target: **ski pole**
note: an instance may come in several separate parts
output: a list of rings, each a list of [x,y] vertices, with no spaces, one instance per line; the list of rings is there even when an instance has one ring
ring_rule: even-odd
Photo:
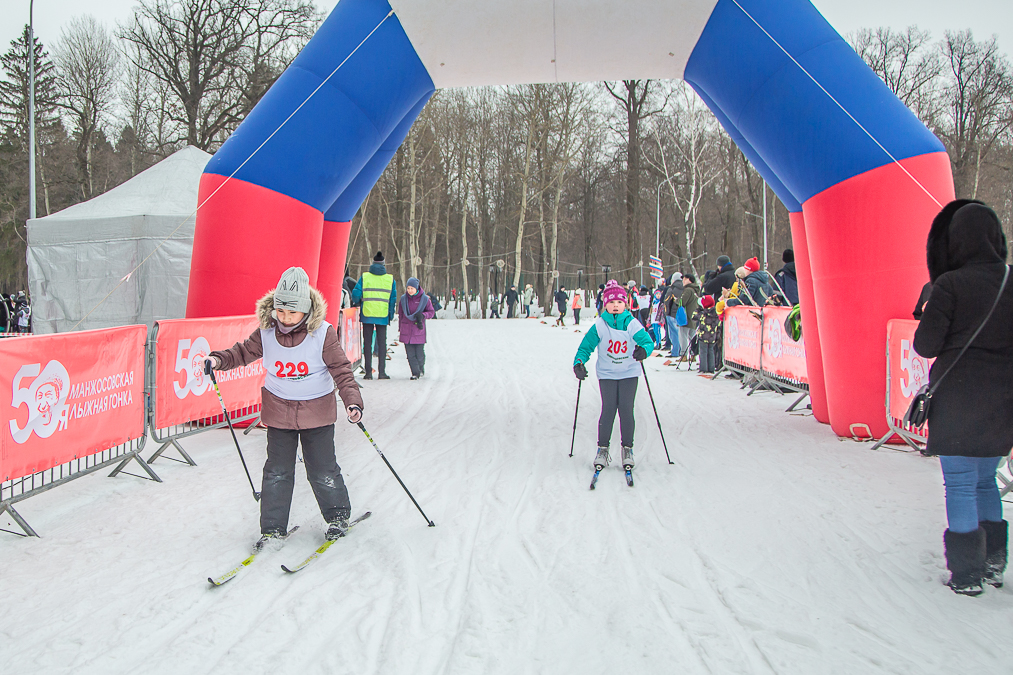
[[[654,412],[661,437],[668,461],[669,465],[674,464],[671,460],[663,434],[662,428],[660,422],[660,418],[658,415],[646,372],[643,362],[641,364],[642,372],[648,389],[649,395]]]
[[[575,409],[575,413],[573,429],[573,435],[571,441],[571,448],[569,456],[572,458],[573,457],[573,453],[575,438],[575,434],[577,422],[577,416],[579,408],[579,400],[582,382],[582,380],[578,380],[578,389]]]
[[[383,460],[422,515],[426,521],[429,527],[434,527],[435,523],[428,518],[420,506],[392,466],[379,448],[366,429],[361,421],[355,423],[362,431],[373,447]]]
[[[207,368],[207,371],[210,376],[213,387],[216,393],[236,447],[253,492],[254,499],[259,502],[261,495],[256,490],[242,452],[232,424],[231,420],[215,377],[213,368]]]

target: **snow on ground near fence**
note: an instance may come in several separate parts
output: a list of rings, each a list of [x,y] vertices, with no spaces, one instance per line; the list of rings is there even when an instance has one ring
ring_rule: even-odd
[[[568,455],[576,387],[570,364],[581,335],[533,320],[433,322],[429,328],[427,376],[410,382],[402,347],[395,347],[389,381],[364,382],[365,424],[437,527],[429,528],[356,427],[340,422],[336,442],[356,514],[369,508],[374,514],[309,569],[289,577],[278,566],[299,561],[321,541],[324,527],[303,474],[297,482],[292,522],[302,526],[281,551],[266,553],[244,577],[215,590],[205,580],[242,560],[258,531],[258,513],[227,429],[183,441],[199,467],[157,461],[164,483],[98,476],[79,480],[18,505],[44,538],[0,537],[0,660],[10,672],[59,674],[166,673],[752,673],[805,674],[1002,672],[1008,660],[1004,631],[1013,616],[1013,589],[989,590],[981,599],[958,597],[944,586],[942,481],[936,460],[838,439],[809,417],[784,414],[789,399],[763,392],[747,399],[732,380],[711,381],[649,360],[648,371],[675,466],[667,465],[643,382],[638,393],[636,488],[627,488],[616,465],[603,472],[595,492],[588,491],[599,402],[594,379],[584,383],[574,459]],[[258,481],[266,437],[256,430],[241,440]]]

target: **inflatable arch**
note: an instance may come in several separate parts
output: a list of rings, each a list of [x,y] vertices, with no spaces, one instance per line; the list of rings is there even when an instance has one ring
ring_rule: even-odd
[[[341,0],[314,37],[207,165],[201,183],[187,310],[190,317],[246,313],[289,265],[300,264],[328,297],[338,299],[352,217],[435,89],[481,85],[682,77],[695,89],[789,210],[797,260],[814,414],[840,435],[884,434],[885,329],[888,318],[908,317],[927,277],[923,242],[933,215],[954,196],[950,167],[943,145],[885,86],[807,0]]]

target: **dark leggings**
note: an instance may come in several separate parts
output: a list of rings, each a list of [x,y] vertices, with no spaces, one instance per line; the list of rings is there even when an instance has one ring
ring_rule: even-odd
[[[634,377],[618,380],[600,379],[599,383],[602,401],[602,409],[598,427],[598,446],[607,447],[610,442],[615,416],[618,411],[620,419],[621,444],[628,447],[632,447],[633,443],[635,424],[634,419],[634,402],[639,378]]]
[[[340,516],[348,517],[350,510],[349,496],[335,458],[334,435],[334,424],[310,429],[294,430],[267,427],[267,460],[264,467],[261,503],[261,533],[286,533],[294,486],[297,444],[301,441],[307,477],[323,517],[328,523]]]
[[[375,324],[364,322],[362,324],[364,371],[367,377],[372,377],[372,358],[374,350],[373,345],[373,341],[374,329],[376,334],[376,338],[375,353],[378,361],[377,365],[378,371],[380,376],[385,375],[387,343],[387,325]]]

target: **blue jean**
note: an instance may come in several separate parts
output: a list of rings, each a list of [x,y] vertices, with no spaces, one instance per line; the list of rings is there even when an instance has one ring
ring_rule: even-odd
[[[671,343],[670,357],[678,357],[681,353],[679,331],[679,327],[674,316],[665,315],[667,334]]]
[[[983,458],[960,456],[940,456],[940,464],[944,475],[946,511],[949,529],[953,532],[964,533],[975,531],[980,521],[1002,521],[1002,505],[996,481],[996,470],[1003,457],[989,457]]]

